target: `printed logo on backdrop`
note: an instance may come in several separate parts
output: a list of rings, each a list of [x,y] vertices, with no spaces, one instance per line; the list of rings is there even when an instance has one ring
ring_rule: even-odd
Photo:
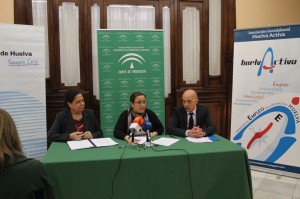
[[[108,92],[107,91],[104,95],[104,98],[108,100],[112,99],[112,93]]]
[[[129,93],[127,92],[121,92],[120,95],[120,99],[124,100],[128,100],[129,98]]]
[[[243,124],[240,127],[236,132],[236,135],[232,138],[237,144],[242,145],[243,142],[245,147],[248,151],[249,155],[253,158],[257,160],[270,162],[274,163],[281,157],[288,152],[290,148],[294,145],[297,140],[297,137],[299,137],[299,132],[296,136],[296,126],[300,127],[299,102],[299,97],[292,97],[290,103],[286,103],[280,102],[269,105],[263,106],[251,114],[247,115],[247,121]],[[257,152],[259,148],[260,153]]]
[[[142,35],[136,35],[135,37],[136,41],[140,41],[138,42],[143,41],[144,41],[144,36]]]
[[[111,50],[107,48],[106,48],[102,50],[102,55],[105,56],[110,56],[111,54]]]
[[[111,114],[107,114],[107,116],[106,114],[104,118],[106,122],[111,122],[113,119],[113,115]]]
[[[160,70],[161,66],[160,65],[156,63],[157,64],[153,64],[152,66],[152,70]]]
[[[113,83],[111,82],[113,81],[108,80],[103,82],[105,88],[112,88]]]
[[[154,48],[151,50],[152,54],[153,55],[160,55],[160,51],[159,48]]]
[[[139,88],[141,88],[145,86],[145,80],[141,79],[138,79],[136,82],[136,86]]]
[[[279,67],[287,67],[293,65],[293,66],[297,64],[297,59],[293,59],[283,58],[275,59],[274,53],[272,47],[269,47],[264,54],[261,60],[256,59],[254,60],[246,60],[242,59],[241,62],[241,66],[246,66],[259,65],[257,76],[261,76],[263,70],[267,72],[267,71],[271,74],[273,73],[276,66]]]
[[[120,86],[121,88],[125,88],[129,87],[129,81],[127,80],[121,80],[120,82]]]
[[[151,37],[152,39],[152,41],[160,41],[160,36],[155,34]]]
[[[111,71],[112,67],[112,66],[108,64],[106,64],[102,67],[104,73],[105,72],[112,72],[112,69]]]
[[[153,79],[152,81],[152,85],[158,87],[161,85],[161,81],[158,79]]]
[[[113,110],[113,105],[111,104],[105,104],[104,106],[104,110],[107,112],[109,112]]]
[[[127,42],[128,38],[126,37],[128,36],[123,34],[119,36],[119,41],[126,42]]]
[[[161,94],[163,94],[159,91],[156,90],[152,92],[152,97],[155,98],[161,97]]]
[[[139,70],[137,69],[143,67],[143,65],[146,61],[142,56],[136,53],[128,53],[124,55],[118,60],[119,65],[120,63],[121,65],[126,67],[126,69],[122,69],[117,73],[122,74],[141,73],[146,73],[146,71],[145,69]],[[128,69],[132,69],[133,70],[128,70]]]
[[[143,65],[144,62],[145,64],[145,59],[143,57],[136,53],[128,53],[124,55],[119,59],[118,63],[122,63],[120,64],[123,65],[128,66],[128,64],[130,69],[134,69],[135,67],[135,65]]]
[[[106,34],[102,36],[102,41],[110,41],[111,37],[110,35]]]

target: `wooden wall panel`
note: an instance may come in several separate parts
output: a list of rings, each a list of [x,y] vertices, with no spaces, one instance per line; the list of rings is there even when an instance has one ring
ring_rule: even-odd
[[[86,107],[94,109],[100,120],[100,101],[95,99],[93,92],[92,69],[91,20],[91,14],[90,7],[95,3],[99,4],[101,11],[100,27],[105,29],[107,27],[106,18],[106,6],[113,3],[122,4],[145,5],[153,5],[156,9],[156,28],[162,29],[162,7],[169,6],[171,14],[171,92],[165,100],[166,106],[166,118],[165,125],[167,125],[174,107],[181,104],[181,96],[184,90],[191,88],[196,90],[198,94],[200,102],[207,105],[216,124],[220,135],[226,138],[230,138],[230,119],[232,75],[233,53],[233,32],[235,28],[235,0],[221,0],[222,4],[222,17],[221,61],[221,76],[209,76],[208,60],[209,13],[209,0],[108,0],[48,0],[48,23],[49,41],[50,77],[46,81],[46,87],[47,127],[49,128],[53,123],[56,113],[64,109],[63,96],[66,90],[73,88],[78,88],[85,92]],[[81,82],[78,86],[72,87],[66,87],[61,84],[60,71],[59,27],[58,20],[58,7],[63,2],[74,2],[80,8],[80,62]],[[182,79],[182,26],[181,13],[185,6],[196,6],[201,12],[201,23],[200,27],[201,41],[201,59],[200,63],[201,71],[201,80],[196,84],[186,84]],[[15,10],[15,23],[22,24],[32,24],[31,0],[14,0]]]
[[[32,13],[32,2],[29,0],[14,0],[14,24],[20,24],[31,25],[33,24]]]

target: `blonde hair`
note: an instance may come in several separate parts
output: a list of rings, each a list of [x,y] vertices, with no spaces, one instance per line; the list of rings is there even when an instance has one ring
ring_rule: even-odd
[[[0,169],[1,171],[4,167],[5,161],[4,156],[5,154],[9,156],[11,158],[13,158],[13,153],[16,153],[23,154],[22,146],[21,145],[20,140],[16,126],[12,118],[9,113],[4,110],[0,108]]]

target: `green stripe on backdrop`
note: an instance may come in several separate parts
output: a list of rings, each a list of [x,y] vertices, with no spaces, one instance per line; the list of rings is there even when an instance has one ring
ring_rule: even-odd
[[[141,91],[146,94],[147,100],[147,107],[155,112],[163,124],[165,120],[164,77],[164,59],[163,36],[163,31],[159,30],[98,30],[97,34],[98,40],[99,81],[100,97],[100,103],[101,125],[105,135],[112,135],[115,124],[119,116],[122,111],[129,108],[130,104],[129,98],[132,92],[137,91]]]

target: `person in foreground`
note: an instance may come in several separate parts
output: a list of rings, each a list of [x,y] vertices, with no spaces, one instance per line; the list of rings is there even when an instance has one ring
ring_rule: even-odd
[[[130,106],[128,110],[124,110],[120,115],[114,129],[114,137],[125,140],[128,142],[132,142],[132,140],[129,136],[131,132],[129,128],[132,123],[136,117],[141,116],[143,117],[144,121],[149,120],[152,124],[152,128],[150,131],[150,136],[153,137],[157,135],[161,135],[164,131],[164,128],[162,124],[156,114],[151,110],[146,108],[146,95],[143,93],[138,91],[133,93],[132,93],[130,97]],[[135,143],[139,142],[135,138],[134,143]]]
[[[215,133],[216,128],[211,118],[207,107],[203,105],[198,104],[198,97],[196,92],[192,89],[188,89],[183,93],[182,98],[183,106],[177,107],[174,109],[172,117],[170,119],[169,125],[167,130],[168,134],[183,137],[189,137],[200,138],[205,136],[209,136]]]
[[[100,125],[96,119],[94,111],[89,109],[85,109],[85,104],[83,96],[80,90],[68,90],[65,94],[65,103],[66,109],[63,111],[57,114],[54,122],[49,130],[48,135],[48,142],[49,144],[54,141],[58,141],[62,142],[72,140],[78,140],[85,139],[98,138],[103,137],[103,134]]]
[[[49,182],[47,176],[46,171],[43,165],[40,161],[30,158],[28,158],[24,155],[16,126],[12,118],[9,113],[4,110],[0,108],[0,186],[0,197],[4,199],[51,199],[55,198],[52,186]]]

